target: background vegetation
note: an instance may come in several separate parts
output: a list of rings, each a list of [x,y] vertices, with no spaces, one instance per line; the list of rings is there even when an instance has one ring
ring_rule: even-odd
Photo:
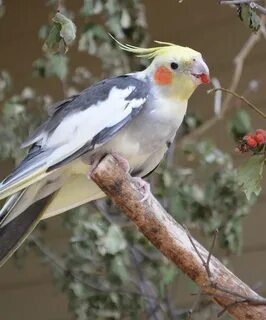
[[[44,263],[53,271],[55,283],[68,295],[70,309],[78,320],[89,319],[175,319],[186,319],[188,311],[180,306],[178,301],[179,289],[176,285],[180,272],[148,243],[144,237],[112,205],[107,199],[74,210],[73,214],[62,216],[62,223],[70,230],[69,249],[61,256],[45,243],[46,224],[42,222],[36,231],[16,255],[17,262],[22,264],[29,250],[34,248]],[[247,148],[250,153],[257,153],[250,159],[263,159],[247,165],[241,175],[249,201],[239,185],[239,172],[235,167],[231,155],[217,148],[214,139],[198,138],[198,130],[206,125],[198,114],[188,113],[176,141],[163,163],[150,178],[152,185],[152,189],[167,210],[179,221],[201,234],[210,238],[217,228],[219,232],[219,246],[228,254],[241,252],[242,238],[241,217],[247,215],[259,192],[263,164],[265,160],[265,147]],[[35,31],[43,41],[43,55],[33,62],[33,76],[44,78],[56,77],[61,84],[65,96],[72,95],[98,80],[90,69],[79,66],[76,61],[72,61],[69,54],[71,50],[83,51],[98,58],[101,63],[102,78],[144,68],[147,62],[119,50],[108,33],[123,42],[146,46],[150,43],[144,6],[141,0],[124,1],[120,0],[85,0],[79,11],[71,12],[63,1],[50,1],[46,2],[52,12],[47,24]],[[4,159],[12,159],[16,162],[20,161],[26,152],[18,148],[30,131],[34,128],[45,118],[47,108],[55,101],[52,95],[40,95],[37,88],[27,86],[19,93],[12,92],[12,77],[6,69],[0,72],[0,99],[2,116],[0,130],[0,156]],[[230,131],[232,139],[238,144],[240,139],[253,129],[249,113],[241,105],[235,112],[228,123],[224,123],[225,129]],[[245,4],[231,9],[238,10],[240,19],[254,32],[259,32],[264,26],[255,10]],[[212,319],[217,312],[204,298],[197,311],[193,314],[194,319]],[[214,118],[224,112],[220,96],[215,93]],[[78,29],[77,34],[73,23],[77,18],[82,22],[82,28]],[[248,83],[248,91],[256,90],[256,81]],[[4,2],[0,4],[0,14],[4,14]],[[195,288],[188,282],[189,290],[194,292]],[[77,45],[70,47],[74,39]],[[217,78],[212,83],[217,86]]]

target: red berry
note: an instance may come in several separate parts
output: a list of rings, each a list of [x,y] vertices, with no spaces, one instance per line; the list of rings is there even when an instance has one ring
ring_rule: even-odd
[[[257,142],[253,136],[249,135],[246,136],[242,139],[245,140],[248,146],[252,148],[255,148],[257,146]]]
[[[256,136],[255,134],[254,138],[258,144],[264,143],[266,141],[266,137],[261,133],[257,133],[256,131]]]
[[[248,140],[254,136],[250,133],[246,135],[241,139],[247,143]]]
[[[256,131],[256,135],[261,134],[263,135],[265,141],[266,139],[266,131],[262,129],[257,129]]]
[[[245,135],[242,140],[246,141],[249,137],[252,137],[252,134],[250,133],[246,135]]]

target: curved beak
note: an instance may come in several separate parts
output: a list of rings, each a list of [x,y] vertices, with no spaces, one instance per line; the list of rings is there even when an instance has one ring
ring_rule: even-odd
[[[193,62],[191,71],[191,75],[198,80],[196,81],[200,83],[199,84],[203,83],[208,84],[210,81],[209,73],[209,69],[207,65],[202,58],[197,58],[193,60]]]

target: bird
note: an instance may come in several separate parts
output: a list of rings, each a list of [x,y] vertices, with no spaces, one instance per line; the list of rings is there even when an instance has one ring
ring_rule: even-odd
[[[158,166],[173,141],[186,113],[188,100],[199,85],[209,83],[209,69],[200,52],[168,42],[156,41],[154,47],[144,48],[122,43],[115,39],[121,49],[142,58],[150,59],[150,64],[143,70],[105,79],[93,84],[84,90],[49,107],[47,120],[34,131],[22,145],[23,148],[29,148],[26,156],[16,168],[0,184],[0,199],[8,198],[0,211],[0,267],[8,260],[33,230],[40,220],[56,215],[105,196],[102,190],[90,179],[90,171],[106,154],[113,154],[138,182],[143,191],[143,201],[150,190],[141,178],[146,176]]]

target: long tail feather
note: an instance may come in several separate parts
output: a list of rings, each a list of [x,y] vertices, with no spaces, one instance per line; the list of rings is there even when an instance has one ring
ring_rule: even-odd
[[[8,197],[13,194],[16,193],[34,183],[42,179],[48,175],[50,173],[46,173],[46,168],[40,168],[39,170],[34,172],[30,175],[22,178],[22,179],[17,181],[13,183],[0,185],[0,200],[1,200]]]
[[[1,227],[8,217],[10,212],[12,212],[12,210],[16,204],[21,198],[25,192],[27,190],[25,189],[12,195],[6,202],[0,211],[0,227]]]
[[[44,211],[46,207],[49,203],[53,195],[50,195],[38,201],[30,206],[21,214],[7,224],[0,228],[0,267],[4,264],[26,239],[28,235],[32,232],[40,220]]]

